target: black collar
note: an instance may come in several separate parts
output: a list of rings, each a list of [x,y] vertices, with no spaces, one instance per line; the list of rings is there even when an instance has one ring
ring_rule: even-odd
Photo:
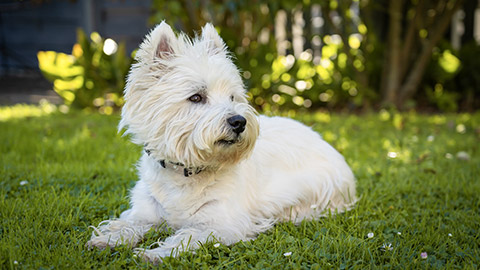
[[[174,171],[184,175],[186,177],[187,177],[201,173],[205,168],[204,166],[198,167],[186,167],[183,163],[165,160],[166,159],[161,159],[163,160],[157,160],[157,161],[162,167],[166,169],[170,169]],[[151,150],[146,148],[144,148],[144,150],[147,154],[149,157],[151,154]]]

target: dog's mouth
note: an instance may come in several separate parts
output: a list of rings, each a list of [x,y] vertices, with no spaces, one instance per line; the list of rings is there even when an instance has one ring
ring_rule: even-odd
[[[239,138],[234,138],[236,139],[222,139],[217,141],[216,144],[220,145],[229,146],[235,144],[239,141]]]

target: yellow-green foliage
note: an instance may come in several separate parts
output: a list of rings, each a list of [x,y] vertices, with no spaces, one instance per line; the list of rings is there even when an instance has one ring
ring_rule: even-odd
[[[125,82],[125,77],[132,61],[131,57],[126,55],[125,46],[122,42],[118,45],[111,39],[104,40],[98,33],[94,32],[88,37],[80,28],[77,32],[77,42],[73,47],[71,55],[52,51],[40,51],[37,55],[39,63],[39,67],[45,77],[54,83],[54,90],[63,98],[66,105],[81,108],[97,108],[102,113],[108,114],[112,113],[114,109],[120,107],[123,103],[121,96]]]

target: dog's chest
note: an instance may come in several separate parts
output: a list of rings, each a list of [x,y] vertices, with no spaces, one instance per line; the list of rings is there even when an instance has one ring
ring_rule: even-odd
[[[159,183],[151,185],[151,194],[159,204],[164,214],[164,218],[171,227],[176,228],[192,222],[196,214],[197,214],[207,206],[212,204],[216,199],[211,196],[209,190],[203,190],[193,186],[183,186],[171,185],[164,183]]]

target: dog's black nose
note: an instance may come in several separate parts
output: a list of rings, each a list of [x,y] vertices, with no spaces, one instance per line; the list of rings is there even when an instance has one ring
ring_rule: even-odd
[[[227,119],[228,124],[231,126],[233,131],[238,134],[242,133],[245,129],[245,126],[247,121],[243,116],[239,115],[235,115]]]

